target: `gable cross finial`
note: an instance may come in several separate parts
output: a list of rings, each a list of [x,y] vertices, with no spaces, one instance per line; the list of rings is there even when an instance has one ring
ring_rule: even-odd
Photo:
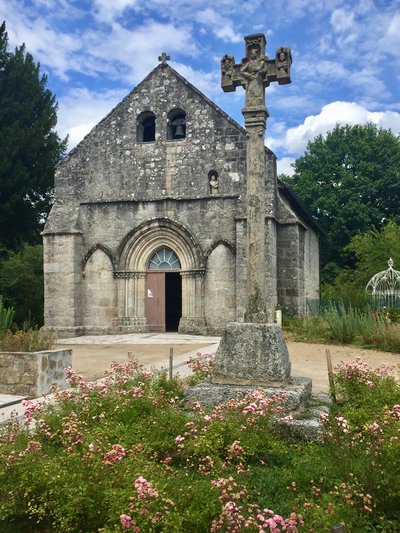
[[[162,52],[162,53],[158,58],[158,59],[161,63],[162,68],[163,67],[167,66],[167,61],[169,61],[171,57],[164,52]]]

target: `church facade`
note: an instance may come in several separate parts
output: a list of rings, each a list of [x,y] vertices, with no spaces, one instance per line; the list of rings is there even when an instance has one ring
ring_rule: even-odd
[[[246,285],[246,131],[178,73],[163,61],[113,110],[84,139],[57,167],[55,178],[55,201],[43,232],[45,285],[45,327],[55,330],[60,337],[79,335],[157,331],[179,331],[183,333],[220,334],[228,322],[243,321]],[[319,299],[319,233],[315,225],[288,187],[277,179],[275,155],[265,147],[266,167],[266,241],[269,267],[264,272],[269,302],[295,315],[305,314],[307,299]]]

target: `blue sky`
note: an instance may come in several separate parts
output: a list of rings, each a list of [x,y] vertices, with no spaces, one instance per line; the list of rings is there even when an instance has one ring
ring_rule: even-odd
[[[266,144],[278,155],[278,172],[291,173],[290,163],[303,154],[308,140],[333,128],[336,123],[365,123],[369,121],[400,134],[400,0],[252,0],[241,2],[234,0],[41,0],[0,0],[0,21],[5,19],[11,47],[24,43],[48,77],[48,86],[59,102],[58,131],[63,136],[70,134],[70,149],[158,64],[158,56],[165,50],[171,57],[170,64],[242,125],[241,109],[244,103],[244,91],[239,87],[235,93],[223,93],[220,87],[220,58],[225,54],[233,54],[239,63],[244,54],[244,35],[263,32],[267,39],[267,55],[273,58],[279,46],[288,46],[293,50],[292,84],[284,86],[272,85],[267,91],[267,105],[270,115],[267,125]]]

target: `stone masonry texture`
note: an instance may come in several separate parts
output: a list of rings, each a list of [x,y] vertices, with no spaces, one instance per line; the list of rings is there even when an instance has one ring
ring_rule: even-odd
[[[0,352],[0,393],[5,394],[22,395],[28,397],[36,397],[41,396],[50,392],[53,385],[59,390],[67,388],[65,368],[72,365],[72,350],[66,349],[61,350],[50,350],[39,352]]]

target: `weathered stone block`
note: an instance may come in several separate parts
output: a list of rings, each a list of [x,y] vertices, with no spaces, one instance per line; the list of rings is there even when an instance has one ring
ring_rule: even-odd
[[[72,350],[50,350],[43,352],[34,352],[30,353],[14,352],[0,352],[0,361],[9,363],[7,368],[0,364],[0,393],[9,394],[17,394],[34,397],[49,393],[52,385],[54,385],[59,389],[63,389],[69,386],[66,381],[65,367],[70,366],[72,357]]]
[[[284,340],[281,328],[275,324],[239,323],[235,322],[227,325],[221,340],[216,356],[212,379],[213,383],[247,385],[266,384],[276,382],[285,382],[289,380],[291,367],[288,350]]]
[[[8,385],[19,383],[21,380],[21,374],[17,371],[13,370],[9,370],[6,375],[5,379],[5,383]]]
[[[276,395],[284,395],[282,406],[282,412],[285,414],[301,410],[311,397],[312,387],[312,380],[308,378],[292,378],[288,383],[283,386],[259,386],[229,385],[217,384],[210,381],[204,381],[193,387],[191,387],[185,391],[185,401],[196,401],[207,407],[212,407],[223,404],[232,399],[238,399],[248,392],[252,392],[256,389],[263,391],[267,397],[272,397]]]

